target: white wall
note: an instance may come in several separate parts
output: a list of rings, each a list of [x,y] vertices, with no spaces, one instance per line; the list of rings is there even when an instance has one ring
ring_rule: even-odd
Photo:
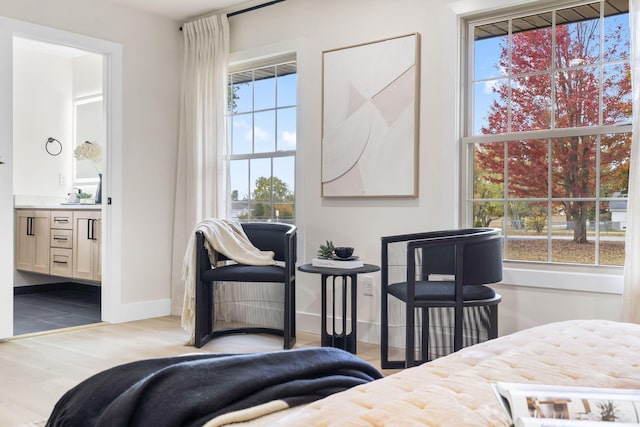
[[[622,300],[621,296],[617,294],[539,288],[535,287],[504,285],[495,286],[497,292],[503,296],[503,302],[499,307],[499,333],[502,335],[546,323],[571,319],[597,319],[620,320]]]
[[[73,59],[73,94],[74,98],[78,98],[102,94],[103,72],[103,60],[102,55],[94,54],[88,54]]]
[[[48,44],[52,49],[47,50],[47,44],[34,42],[26,42],[21,39],[14,39],[14,77],[13,81],[14,145],[14,178],[13,193],[17,200],[39,203],[58,203],[63,201],[74,186],[72,169],[74,142],[74,98],[102,93],[102,55],[88,53],[79,57],[74,57],[56,45]],[[61,150],[58,155],[52,156],[45,151],[45,141],[50,136],[61,141],[61,146],[56,142],[47,145],[51,151],[55,153]],[[95,185],[81,188],[87,192],[93,192]]]
[[[0,12],[2,16],[114,42],[123,46],[123,74],[122,157],[118,166],[122,171],[122,192],[113,198],[113,209],[119,208],[122,212],[122,252],[114,254],[121,265],[121,274],[114,286],[118,287],[119,302],[130,305],[131,310],[117,319],[124,320],[149,316],[148,306],[165,307],[163,313],[169,314],[174,187],[178,110],[179,79],[181,59],[181,35],[178,29],[180,23],[98,0],[91,1],[79,0],[22,0],[18,2],[11,0],[0,0]]]
[[[394,234],[452,228],[458,227],[459,173],[459,124],[457,120],[461,86],[459,76],[459,16],[454,12],[467,13],[479,10],[481,1],[470,0],[447,2],[436,0],[369,0],[290,0],[253,12],[230,18],[232,62],[292,51],[298,52],[298,103],[296,207],[299,228],[300,262],[309,262],[320,244],[329,239],[337,244],[355,246],[357,255],[372,263],[380,263],[380,237]],[[322,51],[415,32],[421,33],[419,197],[414,199],[323,199],[320,192]],[[506,284],[498,287],[504,298],[499,310],[501,334],[553,320],[584,317],[618,318],[620,295],[524,288]],[[319,331],[320,276],[298,273],[297,280],[299,328],[311,332]],[[379,275],[374,273],[375,297],[358,296],[359,339],[378,341],[380,316]],[[491,6],[496,7],[500,1],[492,1]]]
[[[13,94],[14,116],[13,163],[19,167],[14,167],[14,194],[25,196],[59,196],[62,200],[68,189],[68,185],[60,182],[60,176],[70,178],[69,169],[71,156],[73,104],[73,63],[72,59],[25,49],[14,49],[14,77]],[[45,149],[45,141],[51,136],[63,144],[62,150],[58,156],[49,155]],[[50,151],[55,152],[61,148],[56,142],[49,144]]]

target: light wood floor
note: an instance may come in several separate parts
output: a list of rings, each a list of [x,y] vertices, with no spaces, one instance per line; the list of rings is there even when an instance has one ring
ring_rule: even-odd
[[[0,343],[0,426],[8,427],[41,422],[47,419],[54,405],[64,392],[95,373],[114,366],[136,360],[198,352],[240,353],[281,350],[283,341],[277,337],[262,335],[239,335],[217,338],[200,349],[183,345],[188,336],[181,327],[179,317],[164,317],[118,324],[101,324],[55,331],[47,334],[20,336]],[[380,369],[379,346],[365,343],[358,343],[358,356]],[[317,334],[298,333],[296,347],[306,347],[319,346],[320,340]]]

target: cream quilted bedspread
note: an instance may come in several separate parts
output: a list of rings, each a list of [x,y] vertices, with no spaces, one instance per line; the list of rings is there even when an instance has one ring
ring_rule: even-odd
[[[417,367],[405,370],[376,381],[333,395],[270,421],[269,425],[286,426],[508,426],[509,422],[488,384],[498,381],[640,389],[640,326],[601,320],[581,320],[554,323],[530,329],[467,348],[451,355]]]

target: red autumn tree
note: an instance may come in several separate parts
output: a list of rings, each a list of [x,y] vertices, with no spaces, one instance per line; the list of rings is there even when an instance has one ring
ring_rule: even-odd
[[[631,85],[628,61],[620,61],[602,66],[600,60],[600,49],[605,47],[604,62],[628,57],[628,33],[621,26],[606,34],[604,47],[600,45],[599,20],[587,20],[558,26],[555,32],[555,52],[552,43],[552,28],[544,28],[512,34],[512,45],[501,44],[500,69],[510,70],[513,80],[501,80],[492,88],[497,97],[490,108],[487,125],[481,129],[484,134],[545,130],[553,128],[575,128],[628,121],[631,114]],[[613,134],[600,136],[577,136],[549,139],[509,141],[507,149],[508,182],[504,182],[505,147],[502,143],[484,144],[477,147],[475,165],[484,180],[490,183],[504,184],[511,199],[548,197],[549,184],[548,162],[551,158],[551,195],[555,198],[592,198],[596,196],[596,159],[599,148],[601,195],[610,197],[614,192],[627,193],[630,140],[630,134]],[[575,243],[587,243],[587,221],[594,212],[594,202],[575,200],[562,201],[559,209],[573,225]],[[517,209],[512,207],[511,218],[518,216]],[[535,210],[540,211],[540,205],[533,204]],[[600,79],[604,90],[600,94]],[[602,96],[602,112],[599,104]]]

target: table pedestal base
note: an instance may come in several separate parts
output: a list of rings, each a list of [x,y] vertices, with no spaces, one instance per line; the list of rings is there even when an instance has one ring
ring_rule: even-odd
[[[329,346],[343,349],[354,354],[356,353],[357,311],[357,274],[350,274],[346,272],[343,274],[322,274],[321,342],[322,346]],[[329,278],[332,278],[332,304],[331,331],[327,330],[327,310],[328,306],[327,299],[329,282]],[[337,305],[337,288],[340,288],[340,313],[336,313]],[[347,330],[347,316],[350,315],[350,331]],[[338,329],[338,322],[336,314],[341,316],[340,329]],[[350,313],[347,312],[347,301],[350,301]],[[335,283],[338,278],[341,283]]]
[[[339,348],[352,353],[356,354],[357,332],[357,274],[371,273],[381,270],[377,265],[365,264],[360,267],[349,269],[313,266],[312,264],[305,264],[298,267],[299,271],[308,273],[321,274],[321,345]],[[327,330],[328,322],[328,290],[330,285],[332,286],[331,317],[331,330]],[[339,314],[340,320],[335,316]],[[351,322],[346,322],[348,317]],[[339,302],[337,296],[340,296]],[[350,329],[346,330],[348,325]]]

